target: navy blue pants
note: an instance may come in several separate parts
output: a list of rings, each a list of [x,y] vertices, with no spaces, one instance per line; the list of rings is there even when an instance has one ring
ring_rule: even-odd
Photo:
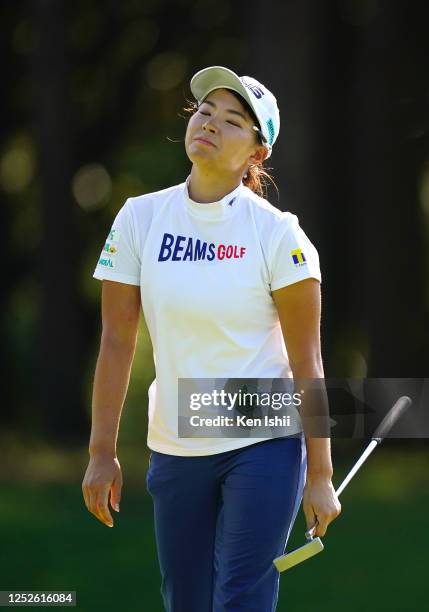
[[[301,502],[306,472],[305,438],[299,435],[255,443],[244,448],[206,456],[181,457],[152,451],[146,483],[154,505],[155,532],[161,575],[161,593],[166,612],[273,612],[278,604],[279,574],[271,561],[283,553]]]

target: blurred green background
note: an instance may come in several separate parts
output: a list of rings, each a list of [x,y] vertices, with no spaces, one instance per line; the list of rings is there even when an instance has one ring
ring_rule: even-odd
[[[258,78],[277,94],[283,126],[270,163],[281,194],[269,190],[269,200],[281,209],[293,211],[320,252],[323,280],[323,351],[326,377],[426,377],[429,359],[429,63],[428,4],[420,1],[338,0],[233,1],[229,0],[75,0],[24,0],[0,3],[1,88],[0,105],[0,191],[3,231],[0,354],[2,405],[0,416],[0,589],[77,590],[78,608],[87,612],[114,610],[162,612],[151,502],[145,487],[147,461],[147,389],[154,376],[152,350],[143,319],[119,439],[119,457],[124,473],[123,499],[114,530],[106,528],[86,511],[80,489],[87,462],[92,382],[100,334],[100,283],[91,276],[112,220],[126,198],[182,182],[190,169],[182,146],[186,123],[181,111],[190,95],[188,83],[194,71],[215,63]],[[278,610],[421,611],[428,608],[427,571],[428,444],[426,440],[387,440],[342,495],[343,513],[328,532],[323,553],[282,576]],[[336,485],[364,447],[363,440],[333,440]],[[302,544],[305,521],[300,513],[288,548]]]

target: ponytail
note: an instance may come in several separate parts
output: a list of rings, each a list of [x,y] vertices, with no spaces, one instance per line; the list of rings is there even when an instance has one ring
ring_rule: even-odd
[[[248,169],[247,173],[243,176],[243,184],[250,189],[259,196],[265,198],[268,184],[269,180],[275,187],[278,193],[277,186],[272,176],[265,169],[261,164],[252,164]]]

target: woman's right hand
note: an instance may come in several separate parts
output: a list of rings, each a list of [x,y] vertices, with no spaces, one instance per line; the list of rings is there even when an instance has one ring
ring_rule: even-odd
[[[119,504],[121,496],[122,482],[123,482],[121,468],[117,457],[104,455],[103,454],[91,456],[84,478],[82,485],[83,495],[87,509],[99,519],[103,523],[109,527],[113,527],[113,520],[109,510],[108,502],[110,492],[110,504],[115,511],[119,512]]]

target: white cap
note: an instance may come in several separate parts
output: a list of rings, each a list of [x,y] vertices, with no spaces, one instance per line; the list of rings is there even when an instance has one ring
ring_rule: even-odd
[[[268,150],[268,158],[280,131],[280,115],[275,96],[263,85],[253,78],[246,76],[240,77],[228,68],[217,66],[211,66],[196,73],[192,78],[190,84],[191,91],[198,103],[202,102],[209,93],[216,89],[223,88],[235,91],[243,97],[253,110],[259,122],[265,146]]]

